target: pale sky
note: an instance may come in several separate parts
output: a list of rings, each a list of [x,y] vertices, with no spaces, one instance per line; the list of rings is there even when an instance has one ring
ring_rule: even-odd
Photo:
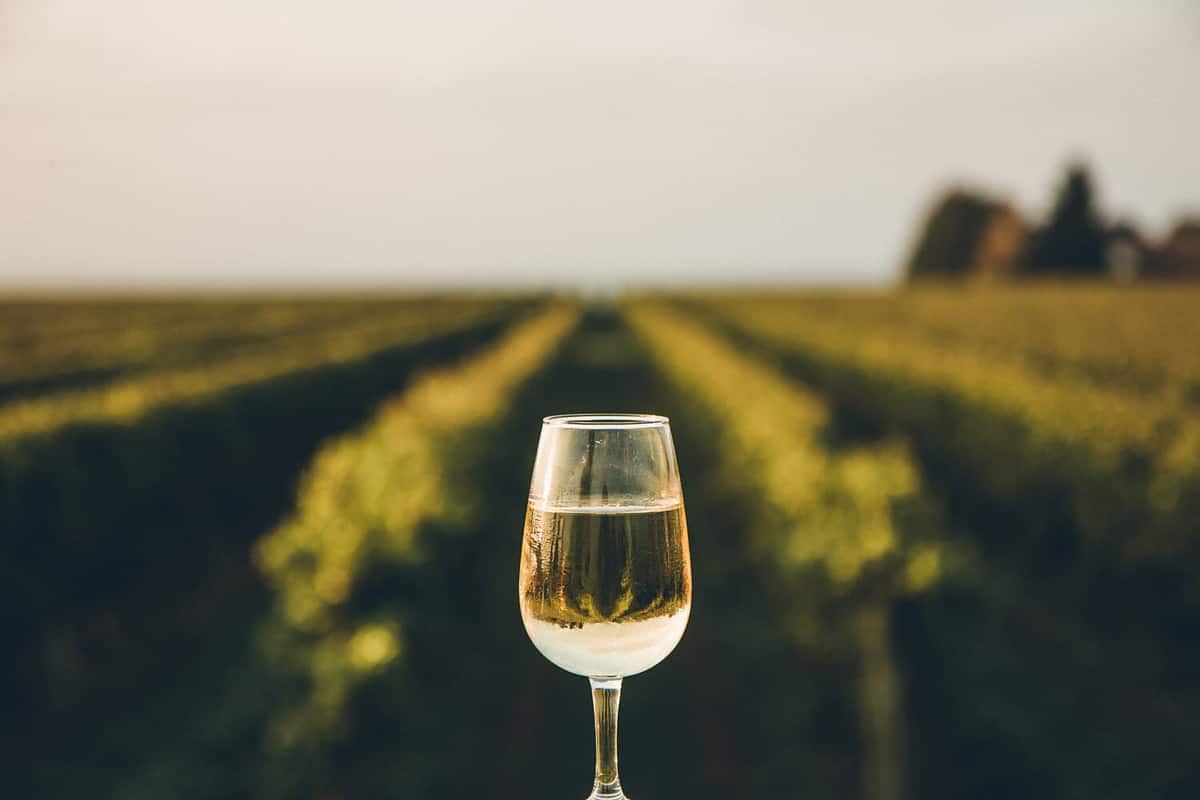
[[[1066,159],[1078,155],[1091,160],[1105,211],[1131,216],[1158,233],[1182,212],[1200,212],[1200,1],[1188,0],[867,1],[699,0],[387,1],[237,0],[0,0],[0,286],[252,286],[433,284],[624,285],[728,281],[884,282],[894,278],[928,203],[950,180],[966,181],[1008,196],[1031,214],[1044,209]]]

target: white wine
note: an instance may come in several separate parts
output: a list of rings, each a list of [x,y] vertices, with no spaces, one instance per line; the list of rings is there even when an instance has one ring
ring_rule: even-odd
[[[626,800],[617,770],[617,723],[622,679],[654,667],[676,647],[687,626],[692,599],[691,565],[680,483],[668,419],[650,414],[571,414],[545,417],[531,480],[520,565],[518,597],[525,629],[538,650],[557,667],[589,678],[595,720],[596,762],[591,800]]]
[[[659,505],[634,507],[596,506],[573,508],[546,507],[531,502],[527,512],[520,575],[519,600],[526,631],[540,652],[554,664],[572,673],[592,677],[623,677],[647,670],[667,656],[681,639],[690,613],[692,587],[686,524],[682,503],[675,501]]]

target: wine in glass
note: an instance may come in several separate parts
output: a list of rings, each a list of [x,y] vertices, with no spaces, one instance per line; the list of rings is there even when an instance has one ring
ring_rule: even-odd
[[[534,467],[524,531],[519,581],[519,602],[525,629],[539,652],[560,668],[588,678],[592,689],[596,740],[596,771],[591,799],[624,800],[617,769],[617,717],[622,679],[654,667],[672,651],[680,640],[689,619],[692,592],[690,558],[682,495],[668,418],[636,414],[576,414],[545,417]]]

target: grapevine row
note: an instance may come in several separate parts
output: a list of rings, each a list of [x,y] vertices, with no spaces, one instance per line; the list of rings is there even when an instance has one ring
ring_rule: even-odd
[[[18,402],[0,410],[0,547],[0,597],[13,654],[0,671],[13,726],[48,706],[65,713],[96,693],[153,664],[157,651],[173,649],[178,632],[163,623],[172,609],[191,607],[202,598],[223,602],[217,583],[233,569],[227,563],[289,503],[293,479],[321,440],[358,422],[379,399],[402,389],[415,367],[457,356],[493,338],[522,309],[512,304],[467,304],[456,318],[444,308],[367,321],[353,329],[290,344],[275,351],[237,358],[198,368],[128,379],[106,387]]]
[[[519,387],[544,365],[579,318],[577,309],[557,306],[526,322],[464,363],[427,372],[398,397],[386,404],[364,428],[326,444],[313,460],[302,483],[294,514],[257,544],[254,557],[277,598],[276,626],[281,656],[303,673],[310,690],[304,699],[274,720],[270,745],[277,751],[308,748],[335,730],[355,685],[395,665],[404,648],[403,624],[392,605],[364,605],[357,596],[368,573],[395,572],[419,564],[424,554],[420,533],[429,525],[459,523],[472,514],[470,486],[455,478],[467,448],[507,412]],[[392,596],[402,588],[388,582]]]
[[[1004,507],[1035,512],[1022,517],[1027,524],[1045,509],[1048,492],[1062,498],[1053,511],[1067,514],[1067,525],[1083,534],[1087,547],[1114,552],[1119,559],[1168,561],[1191,551],[1195,544],[1189,522],[1200,508],[1200,415],[1178,397],[1137,395],[1064,378],[1048,379],[1015,362],[968,349],[946,347],[895,331],[855,326],[802,313],[784,302],[744,300],[702,302],[699,309],[793,361],[808,377],[877,422],[903,428],[953,466],[952,479]],[[1012,531],[1015,540],[1036,531]]]
[[[716,467],[728,482],[753,493],[745,528],[757,537],[747,544],[753,555],[783,577],[793,595],[802,596],[801,612],[808,618],[788,620],[795,631],[808,633],[810,646],[843,653],[860,668],[864,755],[863,786],[868,798],[894,797],[903,783],[903,720],[900,682],[890,646],[890,602],[894,596],[927,590],[939,579],[943,550],[928,508],[922,509],[920,476],[904,444],[897,439],[833,449],[828,442],[831,413],[829,406],[770,367],[739,353],[731,344],[676,311],[643,303],[627,312],[632,327],[643,338],[668,381],[716,421],[722,463]],[[904,523],[904,512],[927,523],[919,527]],[[831,624],[837,618],[853,624]]]
[[[380,349],[414,344],[420,340],[473,326],[506,309],[500,304],[481,302],[430,309],[408,309],[393,315],[373,315],[359,322],[330,329],[288,336],[255,351],[207,364],[158,371],[117,380],[97,387],[20,399],[0,407],[0,441],[45,434],[70,425],[126,424],[160,407],[190,402],[240,385],[269,380],[285,374],[354,361]]]
[[[149,372],[244,354],[248,348],[278,348],[288,337],[307,336],[337,327],[349,329],[370,319],[395,318],[442,307],[448,312],[467,310],[473,304],[465,300],[449,302],[434,296],[420,300],[370,299],[298,300],[281,299],[203,300],[150,303],[104,301],[16,305],[0,303],[0,317],[5,323],[0,330],[0,399],[86,385],[93,385],[138,371]]]
[[[913,691],[924,711],[944,679],[955,685],[977,681],[972,701],[982,707],[1002,702],[1014,720],[1008,744],[1032,763],[1046,743],[1045,727],[1063,718],[1050,702],[1067,690],[1080,697],[1086,711],[1070,711],[1142,732],[1153,745],[1128,747],[1141,758],[1150,750],[1164,770],[1179,763],[1163,744],[1184,731],[1189,707],[1178,694],[1179,711],[1162,708],[1155,700],[1176,691],[1159,681],[1162,632],[1143,621],[1138,636],[1106,637],[1083,624],[1073,604],[1054,604],[1060,587],[1033,577],[1023,564],[990,559],[977,540],[954,536],[905,445],[893,439],[867,445],[830,446],[831,407],[766,362],[756,360],[677,307],[642,304],[629,315],[671,382],[715,420],[723,481],[744,491],[745,528],[757,538],[749,544],[769,568],[783,564],[785,588],[811,618],[788,620],[793,631],[807,634],[809,644],[823,653],[857,651],[865,796],[889,797],[902,782],[905,741],[900,706]],[[963,617],[970,619],[982,653],[1020,651],[1030,663],[1000,665],[967,651],[956,654]],[[1042,677],[1038,697],[1016,705],[1004,690],[1004,680],[1021,680],[1032,671]],[[951,701],[934,713],[930,725],[979,725]],[[893,633],[892,599],[902,598],[908,621],[904,635]],[[935,785],[938,756],[923,756],[923,774],[911,780]],[[899,637],[926,641],[925,647],[894,654],[889,642]],[[1081,764],[1101,737],[1081,737],[1078,743]],[[1114,683],[1123,686],[1118,699],[1110,693]],[[879,395],[894,403],[895,392]]]
[[[717,468],[731,476],[754,474],[773,525],[750,527],[761,532],[762,540],[752,543],[764,555],[776,557],[793,567],[818,567],[834,586],[848,587],[882,571],[922,588],[937,575],[937,550],[932,546],[907,543],[891,516],[893,502],[919,494],[919,477],[903,444],[896,440],[832,450],[824,439],[831,420],[828,405],[765,364],[742,355],[729,343],[675,310],[642,304],[629,311],[630,321],[670,380],[721,420],[723,463]]]
[[[1095,386],[1144,394],[1184,394],[1195,398],[1200,382],[1200,362],[1191,343],[1200,338],[1200,293],[1188,286],[1108,287],[1097,285],[1050,285],[1013,287],[988,286],[975,288],[924,286],[900,292],[813,292],[754,297],[756,305],[786,306],[792,313],[858,331],[883,332],[949,348],[967,349],[997,359],[1015,361],[1044,377],[1082,381]]]

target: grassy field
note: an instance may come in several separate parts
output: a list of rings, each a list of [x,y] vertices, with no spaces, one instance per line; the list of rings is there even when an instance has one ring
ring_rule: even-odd
[[[1192,734],[1200,703],[1200,388],[1200,290],[1049,285],[872,293],[736,293],[641,297],[599,307],[543,298],[178,298],[0,303],[0,572],[9,656],[3,669],[5,794],[30,797],[217,798],[558,797],[586,791],[591,769],[591,720],[585,682],[557,670],[527,642],[516,607],[516,574],[527,483],[541,416],[562,411],[655,411],[672,417],[688,509],[697,598],[679,650],[658,667],[627,682],[622,712],[622,778],[635,797],[990,798],[1185,798],[1200,791]]]

